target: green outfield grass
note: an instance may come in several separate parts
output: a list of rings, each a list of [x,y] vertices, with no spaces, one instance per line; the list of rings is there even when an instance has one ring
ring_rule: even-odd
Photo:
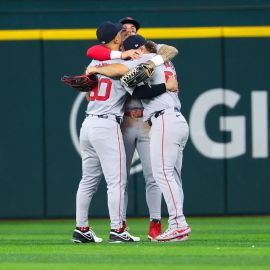
[[[97,235],[102,237],[105,241],[99,244],[72,244],[70,240],[74,225],[74,220],[0,221],[0,269],[7,270],[14,269],[67,270],[96,269],[110,269],[114,270],[141,269],[185,269],[189,270],[202,269],[212,270],[217,269],[270,269],[270,217],[222,217],[218,218],[187,218],[193,233],[188,241],[175,243],[152,243],[147,240],[148,219],[130,219],[128,225],[132,234],[141,236],[142,242],[138,244],[108,244],[109,223],[107,219],[92,220],[91,224]]]

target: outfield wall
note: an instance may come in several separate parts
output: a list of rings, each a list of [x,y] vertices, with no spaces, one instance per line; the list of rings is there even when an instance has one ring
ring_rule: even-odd
[[[180,52],[174,61],[179,78],[181,90],[179,94],[182,104],[182,111],[190,125],[190,138],[184,153],[183,178],[185,197],[185,214],[190,215],[258,214],[270,214],[269,104],[270,76],[270,1],[181,1],[173,1],[169,8],[161,1],[148,1],[141,6],[128,6],[127,2],[119,1],[114,7],[108,0],[93,7],[93,1],[47,1],[34,5],[34,1],[0,3],[0,61],[1,87],[0,112],[1,125],[0,142],[0,218],[19,218],[70,217],[75,215],[75,196],[81,173],[81,162],[76,148],[78,131],[83,120],[86,101],[59,81],[63,74],[80,74],[89,62],[85,55],[87,48],[95,43],[95,27],[104,20],[116,20],[127,15],[134,16],[144,27],[138,32],[158,43],[166,43],[177,47]],[[135,157],[129,187],[129,202],[128,215],[133,216],[148,216],[145,199],[144,181],[139,161]],[[103,180],[91,208],[91,216],[107,216],[106,189]],[[163,214],[167,213],[163,204]],[[77,8],[84,5],[84,10]]]

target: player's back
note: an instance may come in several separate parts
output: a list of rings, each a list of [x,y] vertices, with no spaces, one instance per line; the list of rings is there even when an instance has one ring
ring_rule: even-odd
[[[110,78],[103,75],[98,74],[98,86],[90,92],[90,100],[88,104],[86,114],[92,114],[97,115],[112,114],[118,116],[123,116],[123,106],[126,99],[126,90],[122,86],[120,82],[119,78]],[[103,61],[93,60],[90,64],[90,66],[102,66],[114,63],[120,63],[121,61],[117,60],[111,60]]]

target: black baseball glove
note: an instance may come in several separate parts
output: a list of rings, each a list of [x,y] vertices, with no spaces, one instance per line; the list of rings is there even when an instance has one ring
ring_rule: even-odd
[[[131,69],[124,75],[120,78],[122,85],[132,88],[142,82],[147,83],[149,83],[149,79],[150,79],[154,72],[154,69],[152,65],[147,63],[142,63]]]
[[[61,78],[61,81],[73,88],[81,92],[88,92],[90,91],[97,85],[98,81],[98,80],[95,74],[87,75],[83,74],[85,75],[73,76],[66,76],[66,75]]]

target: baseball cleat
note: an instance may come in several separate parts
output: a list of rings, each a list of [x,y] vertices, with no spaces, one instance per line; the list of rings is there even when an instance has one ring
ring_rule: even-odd
[[[111,230],[110,233],[109,239],[109,243],[121,243],[134,242],[138,242],[140,241],[140,237],[133,236],[127,231],[122,228],[119,230],[121,231],[117,230]]]
[[[180,240],[181,241],[185,241],[183,240],[181,240],[181,237],[184,236],[189,235],[191,232],[191,230],[189,226],[186,227],[182,229],[176,229],[168,228],[164,233],[159,236],[156,237],[156,240],[159,241],[169,241],[173,239],[176,239],[180,237]],[[184,239],[186,240],[188,239]]]
[[[185,241],[189,239],[189,235],[191,234],[187,234],[185,235],[179,236],[178,238],[174,238],[174,239],[163,241],[158,241],[161,242],[180,242]]]
[[[150,225],[148,235],[148,239],[152,241],[155,241],[157,236],[161,235],[162,233],[162,225],[160,221],[161,220],[153,219],[150,223]]]
[[[96,236],[96,235],[93,230],[92,231],[90,227],[89,230],[85,232],[80,231],[78,228],[76,228],[73,233],[72,241],[75,243],[99,243],[103,241],[103,239]]]

